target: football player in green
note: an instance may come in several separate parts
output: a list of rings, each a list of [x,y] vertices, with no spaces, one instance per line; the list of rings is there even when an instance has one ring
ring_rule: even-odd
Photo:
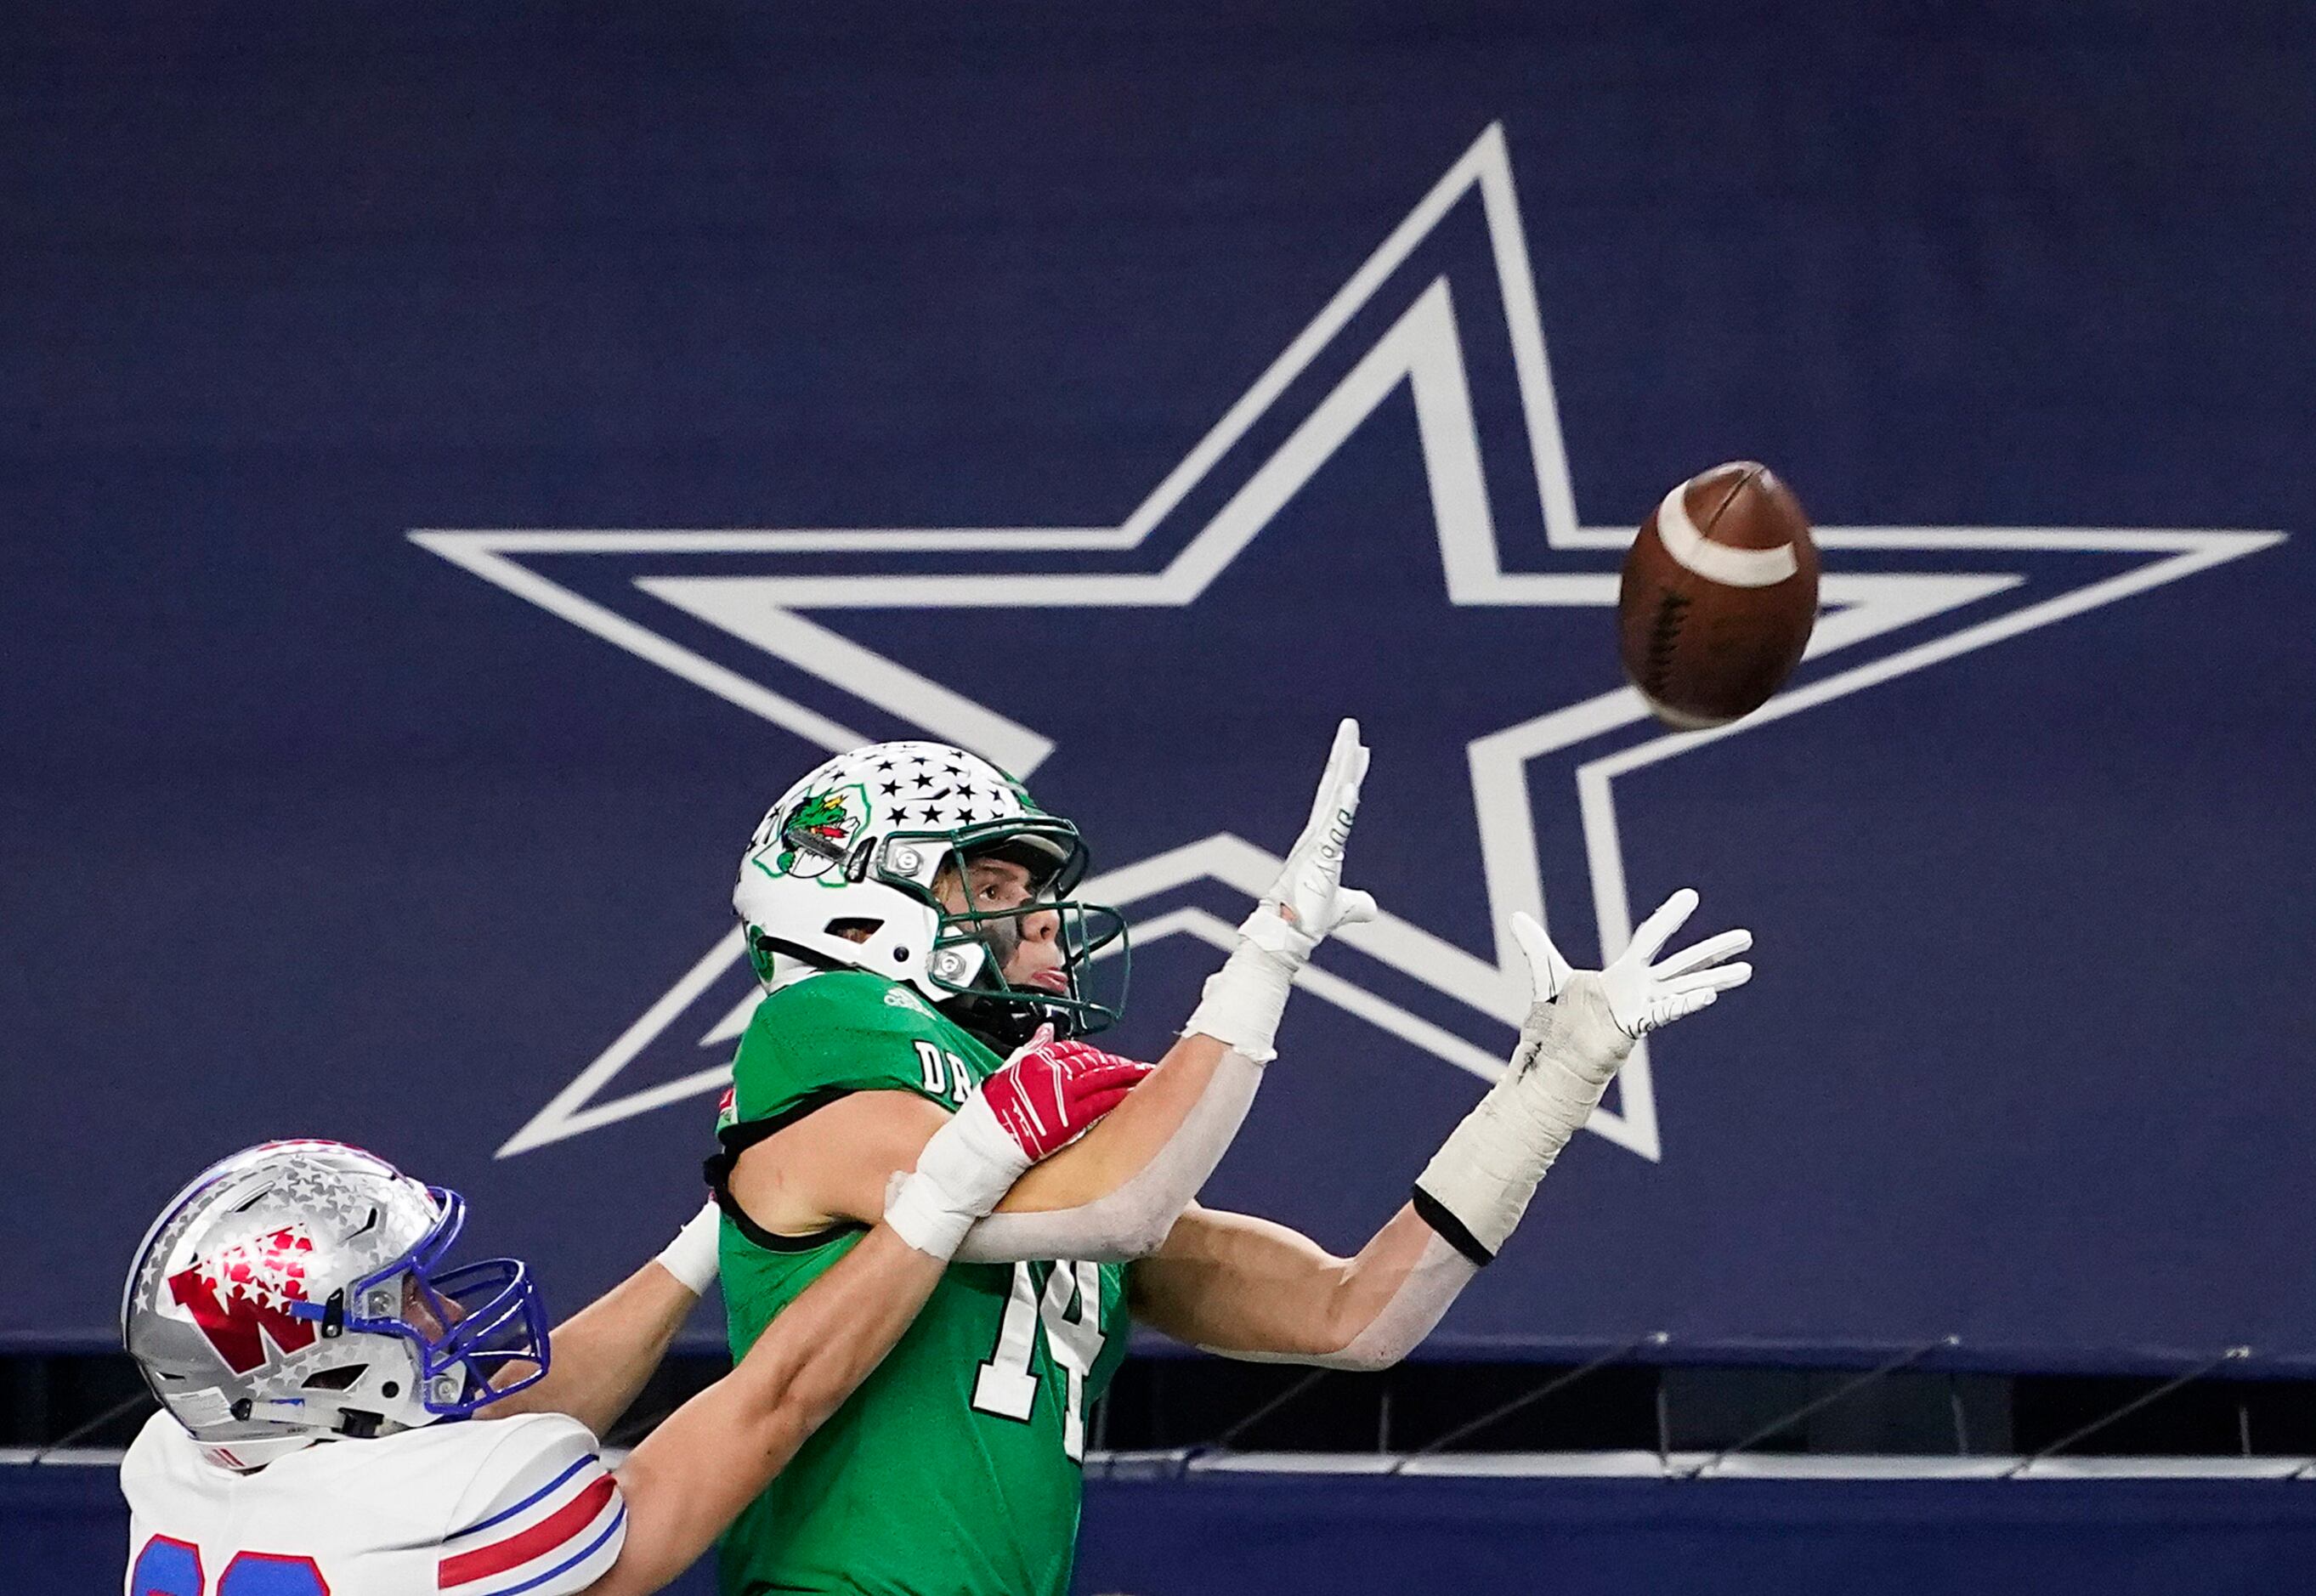
[[[1514,917],[1537,995],[1506,1074],[1434,1156],[1403,1208],[1351,1259],[1336,1258],[1283,1226],[1192,1203],[1256,1094],[1290,986],[1318,942],[1340,926],[1373,917],[1374,900],[1341,882],[1367,754],[1349,720],[1340,727],[1307,825],[1172,1048],[1108,1119],[1027,1175],[966,1235],[921,1315],[875,1374],[735,1521],[720,1552],[725,1596],[788,1592],[1056,1596],[1067,1589],[1079,1511],[1085,1413],[1125,1353],[1129,1314],[1182,1341],[1227,1355],[1366,1369],[1388,1366],[1417,1344],[1509,1235],[1545,1169],[1590,1114],[1636,1039],[1748,979],[1747,933],[1732,931],[1652,966],[1696,898],[1677,894],[1604,972],[1572,972],[1533,920]],[[1088,856],[1073,825],[1038,809],[1022,785],[971,754],[942,745],[894,742],[837,757],[806,777],[767,813],[744,860],[735,900],[765,992],[740,1042],[709,1176],[725,1210],[720,1271],[735,1357],[886,1210],[886,1193],[960,1101],[1009,1052],[1035,1050],[1115,1018],[1093,990],[1097,954],[1122,926],[1115,912],[1073,899]]]

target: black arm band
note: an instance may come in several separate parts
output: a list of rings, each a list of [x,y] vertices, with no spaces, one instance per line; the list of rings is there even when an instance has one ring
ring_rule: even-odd
[[[1419,1217],[1457,1252],[1478,1266],[1486,1266],[1495,1255],[1478,1241],[1455,1215],[1418,1185],[1412,1189],[1412,1204]]]

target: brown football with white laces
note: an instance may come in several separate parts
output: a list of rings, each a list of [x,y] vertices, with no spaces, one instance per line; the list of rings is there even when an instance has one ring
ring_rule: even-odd
[[[1819,563],[1806,515],[1790,490],[1766,468],[1751,461],[1715,466],[1672,490],[1643,523],[1624,563],[1618,606],[1621,653],[1625,672],[1659,719],[1678,729],[1697,730],[1726,724],[1760,707],[1786,681],[1807,646],[1818,610]]]

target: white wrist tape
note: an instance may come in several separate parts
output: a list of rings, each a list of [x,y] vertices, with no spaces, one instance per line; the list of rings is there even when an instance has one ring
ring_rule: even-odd
[[[1318,942],[1285,921],[1273,904],[1262,903],[1240,928],[1242,941],[1219,971],[1206,981],[1199,1003],[1183,1029],[1183,1033],[1211,1036],[1258,1066],[1276,1057],[1275,1037],[1295,976]]]
[[[1297,969],[1306,964],[1323,938],[1310,933],[1304,926],[1289,917],[1278,901],[1265,897],[1238,929],[1243,939]]]
[[[1105,1196],[1075,1207],[1040,1212],[991,1214],[976,1222],[954,1256],[961,1262],[996,1262],[1064,1258],[1099,1262],[1124,1261],[1154,1254],[1231,1144],[1261,1083],[1262,1067],[1234,1049],[1224,1053],[1200,1097],[1148,1162]]]
[[[1506,1074],[1448,1138],[1416,1181],[1417,1205],[1428,1221],[1478,1263],[1492,1257],[1515,1228],[1537,1185],[1566,1144],[1589,1119],[1634,1043],[1614,1022],[1597,974],[1579,971],[1554,1003],[1533,1009]]]
[[[686,1223],[655,1261],[696,1296],[702,1295],[717,1278],[719,1264],[720,1209],[711,1200]]]
[[[888,1197],[885,1221],[911,1247],[943,1261],[952,1256],[972,1224],[993,1209],[1030,1164],[1029,1156],[1002,1128],[984,1099],[977,1092],[928,1140],[913,1172],[896,1181]]]

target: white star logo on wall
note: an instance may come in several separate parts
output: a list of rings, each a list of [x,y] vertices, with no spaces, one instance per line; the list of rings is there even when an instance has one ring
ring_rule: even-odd
[[[1234,560],[1401,383],[1411,389],[1447,593],[1456,606],[1612,607],[1629,528],[1584,528],[1576,513],[1507,148],[1500,128],[1491,126],[1172,471],[1118,527],[676,531],[427,530],[413,539],[474,574],[823,748],[839,752],[875,740],[779,691],[802,672],[940,740],[968,747],[1027,779],[1055,748],[1032,727],[851,639],[805,613],[871,610],[1184,608],[1228,575]],[[1354,950],[1495,1021],[1516,1025],[1528,1000],[1504,921],[1517,908],[1545,917],[1529,771],[1545,755],[1600,742],[1573,770],[1600,947],[1621,947],[1634,923],[1615,804],[1617,777],[2271,546],[2280,531],[1932,527],[1820,527],[1827,566],[1811,662],[1839,655],[1859,663],[1813,673],[1741,723],[1700,734],[1659,731],[1629,688],[1554,707],[1470,742],[1468,761],[1495,958],[1492,963],[1390,913],[1340,935]],[[1150,570],[1088,569],[1165,540],[1152,537],[1387,285],[1455,206],[1475,194],[1483,209],[1552,569],[1507,570],[1500,555],[1458,322],[1484,302],[1436,276],[1179,550]],[[723,1087],[727,1059],[638,1091],[615,1092],[622,1070],[741,961],[737,930],[725,934],[671,990],[570,1081],[499,1149],[503,1158]],[[763,679],[735,670],[545,575],[530,560],[585,554],[757,556],[762,574],[641,575],[635,587],[754,646],[779,662]],[[1279,869],[1278,858],[1225,831],[1101,874],[1080,896],[1128,911],[1204,879],[1254,896]],[[1497,1055],[1337,973],[1314,966],[1300,977],[1305,990],[1483,1080],[1499,1074]],[[2054,552],[2095,555],[2103,574],[2031,603],[2000,602],[2026,580],[2017,570],[1843,571],[1844,553],[1988,556]],[[1650,1160],[1662,1155],[1646,1045],[1641,1047],[1589,1128]],[[1234,939],[1228,922],[1201,908],[1175,906],[1134,921],[1138,945],[1184,933],[1226,949]],[[738,1035],[753,996],[708,1027],[701,1048],[727,1044]],[[972,574],[930,574],[909,566],[944,551],[977,557]],[[830,554],[895,567],[830,575],[812,564]],[[1902,627],[1920,634],[1889,652],[1858,647]]]

